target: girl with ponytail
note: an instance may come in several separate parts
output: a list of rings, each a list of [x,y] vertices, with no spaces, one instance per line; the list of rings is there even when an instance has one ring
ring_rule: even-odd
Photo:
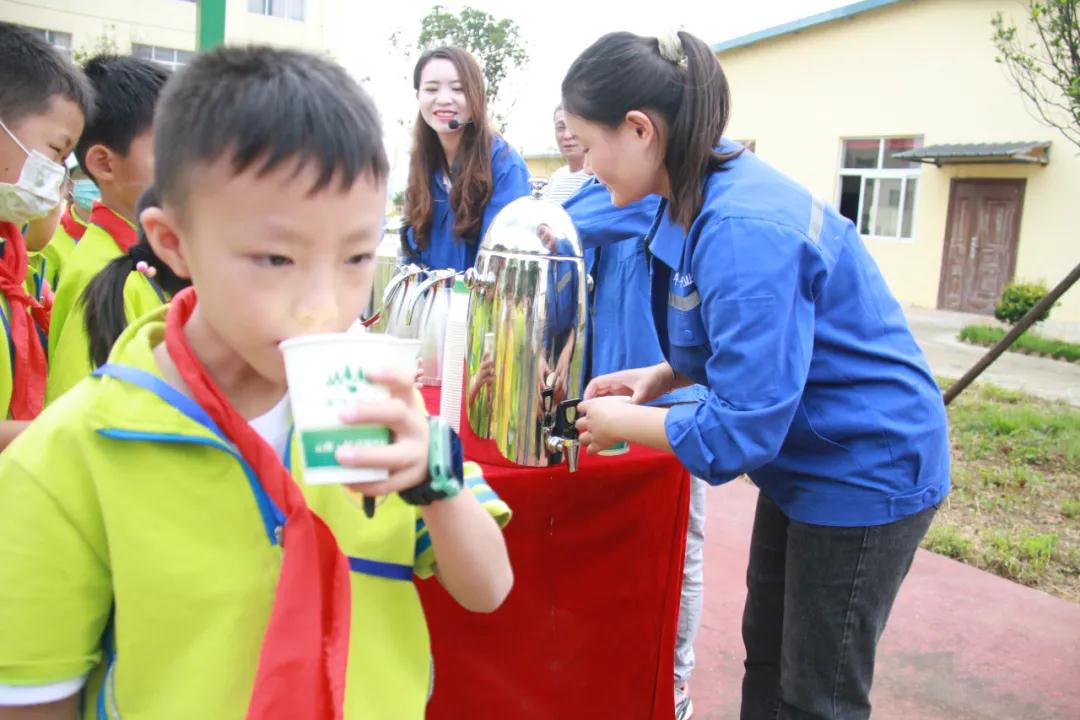
[[[692,474],[716,486],[746,473],[760,488],[750,552],[743,631],[746,653],[741,718],[868,718],[876,645],[914,553],[950,485],[946,420],[941,394],[896,302],[852,223],[801,186],[723,136],[732,103],[724,72],[707,44],[685,31],[658,39],[617,32],[600,38],[573,63],[561,86],[567,123],[618,207],[656,193],[663,198],[649,234],[653,318],[666,361],[655,366],[612,373],[591,380],[579,409],[581,440],[593,452],[626,440],[673,452]],[[708,387],[706,399],[665,409],[642,404],[694,382]],[[632,403],[594,402],[605,395],[631,395]]]
[[[126,253],[110,261],[94,278],[84,291],[81,299],[84,309],[84,321],[89,344],[89,359],[93,369],[104,364],[113,345],[132,319],[168,301],[170,297],[190,284],[190,280],[178,277],[167,264],[159,260],[147,240],[145,232],[140,225],[137,242]],[[138,206],[139,216],[146,208],[159,206],[158,192],[152,187],[141,196]],[[149,285],[158,303],[133,301],[134,291],[127,288],[130,283],[140,287],[139,298],[149,301],[150,296],[143,292],[141,286]]]

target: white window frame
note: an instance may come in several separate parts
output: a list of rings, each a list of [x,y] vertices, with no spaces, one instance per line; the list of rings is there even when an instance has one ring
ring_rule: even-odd
[[[174,72],[180,68],[185,66],[188,62],[181,62],[179,53],[183,52],[194,56],[194,52],[181,49],[150,45],[142,43],[132,43],[132,54],[135,55],[136,51],[136,47],[144,48],[148,48],[150,52],[150,58],[145,58],[168,68]],[[157,56],[161,54],[171,53],[171,59],[167,60]]]
[[[257,14],[261,16],[296,22],[306,22],[308,5],[307,0],[300,0],[301,4],[301,18],[296,18],[290,17],[287,3],[291,0],[276,0],[285,3],[284,14],[273,14],[273,7],[275,0],[257,0],[261,6],[261,10],[255,10],[251,9],[251,1],[248,0],[248,13]]]
[[[917,148],[922,146],[922,135],[897,135],[892,136],[847,137],[841,138],[839,153],[839,174],[835,195],[835,207],[839,208],[841,203],[844,177],[860,177],[859,202],[854,221],[857,230],[863,237],[877,240],[910,243],[914,242],[917,204],[922,185],[921,173],[922,164],[907,168],[882,168],[885,157],[887,141],[902,139],[914,139]],[[876,225],[878,201],[871,207],[867,233],[862,233],[861,227],[868,180],[887,180],[896,179],[900,180],[900,193],[896,234],[891,236],[873,234]],[[877,166],[873,168],[844,168],[845,142],[860,140],[878,140]],[[915,195],[912,206],[910,237],[903,237],[904,210],[909,177],[916,181]],[[877,183],[875,200],[879,200],[881,184]]]
[[[43,38],[49,45],[70,59],[72,54],[73,38],[72,33],[27,26],[27,29]],[[67,43],[66,45],[61,44],[56,41],[62,37],[65,38]]]

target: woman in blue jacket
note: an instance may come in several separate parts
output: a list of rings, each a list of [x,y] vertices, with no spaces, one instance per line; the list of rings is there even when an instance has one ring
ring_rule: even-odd
[[[624,439],[672,451],[690,471],[716,485],[747,473],[760,489],[750,553],[743,632],[746,655],[741,718],[867,718],[877,642],[912,558],[950,484],[946,418],[940,392],[896,302],[852,224],[803,188],[722,136],[730,105],[727,81],[708,45],[687,32],[658,40],[622,32],[604,36],[575,60],[562,85],[568,124],[586,151],[592,169],[620,207],[653,193],[663,198],[650,234],[651,310],[666,362],[593,379],[585,396],[631,395],[635,404],[582,402],[581,439],[592,452]],[[707,386],[705,401],[663,409],[637,405],[690,382]]]
[[[585,251],[586,267],[593,281],[589,304],[589,330],[587,337],[588,378],[626,369],[656,364],[664,359],[655,329],[647,323],[651,316],[649,267],[647,257],[646,239],[656,213],[660,198],[650,195],[623,207],[613,206],[608,189],[593,177],[562,204],[573,220]],[[703,553],[707,483],[694,476],[691,483],[689,512],[674,662],[675,720],[692,717],[693,708],[689,693],[689,682],[695,666],[694,642],[700,625],[703,596]],[[680,388],[651,402],[659,406],[698,402],[706,396],[706,390],[700,384]]]
[[[523,159],[492,128],[488,119],[483,75],[475,59],[465,50],[454,47],[441,47],[424,53],[415,66],[413,77],[419,108],[416,121],[405,205],[404,248],[406,255],[423,265],[433,268],[454,268],[460,272],[473,266],[479,243],[492,219],[508,202],[530,193],[529,174]]]

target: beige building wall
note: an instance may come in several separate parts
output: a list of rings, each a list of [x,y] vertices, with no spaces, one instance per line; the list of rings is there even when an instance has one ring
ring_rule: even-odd
[[[342,33],[343,4],[349,0],[307,0],[305,21],[301,22],[248,12],[246,0],[228,0],[226,15],[226,42],[253,42],[298,48],[331,54]]]
[[[0,0],[0,19],[26,26],[71,34],[73,49],[96,49],[102,36],[111,39],[120,52],[130,52],[133,44],[138,44],[194,52],[196,40],[196,3],[185,0],[23,0],[18,2]],[[226,0],[226,41],[232,43],[258,43],[301,48],[314,51],[329,51],[338,34],[343,0],[307,0],[303,22],[248,12],[248,0]]]
[[[554,171],[566,164],[565,159],[559,154],[540,154],[536,155],[526,155],[524,158],[531,176],[538,178],[549,178]]]
[[[755,140],[758,155],[833,203],[838,203],[841,138],[921,135],[924,144],[1052,140],[1049,165],[923,165],[919,179],[913,239],[900,241],[868,237],[866,242],[900,301],[930,308],[937,304],[951,178],[1026,178],[1015,279],[1056,284],[1080,259],[1080,151],[1054,130],[1035,121],[1002,66],[995,63],[991,19],[998,10],[1022,24],[1022,6],[1013,0],[908,0],[881,9],[721,53],[719,57],[732,87],[733,110],[727,136]],[[1052,313],[1052,320],[1080,322],[1080,288],[1073,288]]]

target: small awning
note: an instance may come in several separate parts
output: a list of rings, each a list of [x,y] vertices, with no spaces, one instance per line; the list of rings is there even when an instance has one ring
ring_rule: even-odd
[[[1047,165],[1050,145],[1050,141],[1040,142],[972,143],[960,144],[945,144],[926,146],[893,154],[892,158],[934,164],[939,167],[945,164],[1033,163]]]

